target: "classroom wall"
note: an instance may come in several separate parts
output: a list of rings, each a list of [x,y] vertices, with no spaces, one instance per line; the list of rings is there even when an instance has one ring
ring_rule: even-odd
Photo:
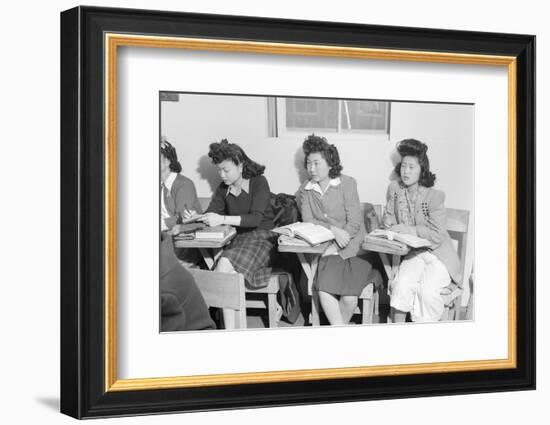
[[[273,192],[294,193],[306,176],[303,168],[302,139],[278,138],[268,138],[267,103],[265,97],[241,96],[193,95],[180,95],[180,102],[161,102],[161,133],[176,147],[183,169],[183,173],[195,182],[199,196],[210,196],[220,180],[215,169],[207,155],[209,143],[225,138],[240,145],[250,157],[266,166],[266,176]],[[474,106],[438,104],[392,102],[390,119],[391,125],[390,140],[368,140],[336,141],[345,173],[357,179],[360,198],[362,202],[384,203],[386,191],[397,156],[395,150],[396,143],[405,138],[416,138],[428,144],[428,152],[432,169],[437,175],[436,187],[446,192],[446,207],[473,210],[474,159],[473,161]],[[319,133],[330,140],[330,134]]]

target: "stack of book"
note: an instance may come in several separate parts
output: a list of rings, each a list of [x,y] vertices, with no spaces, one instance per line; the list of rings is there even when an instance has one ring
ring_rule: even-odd
[[[191,222],[187,224],[179,224],[175,225],[172,229],[172,234],[175,240],[191,240],[195,239],[195,232],[202,229],[206,227],[206,225],[202,223]]]
[[[279,244],[287,245],[308,246],[314,246],[334,239],[333,233],[328,229],[320,225],[309,223],[296,222],[292,224],[273,229],[273,231],[281,235],[279,238]]]
[[[206,227],[195,232],[195,240],[214,241],[222,241],[235,232],[234,228],[228,225],[218,225],[220,226]]]

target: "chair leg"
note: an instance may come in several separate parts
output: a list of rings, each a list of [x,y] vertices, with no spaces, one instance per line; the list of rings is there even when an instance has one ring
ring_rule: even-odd
[[[457,296],[454,301],[454,315],[453,320],[460,320],[461,314],[462,294],[461,294]]]
[[[319,296],[318,292],[314,289],[312,291],[311,312],[311,321],[312,326],[320,326],[320,305]]]
[[[362,309],[361,307],[362,315],[362,324],[368,324],[372,323],[373,319],[372,313],[373,309],[373,307],[374,297],[370,299],[363,299],[362,302]]]
[[[465,319],[468,320],[472,320],[473,312],[473,307],[474,301],[473,297],[474,297],[473,291],[470,291],[469,299],[468,302],[466,310]]]
[[[277,305],[276,294],[269,293],[268,295],[267,293],[268,305],[268,324],[270,328],[277,327]]]
[[[375,290],[373,294],[373,313],[377,315],[379,315],[379,290]]]
[[[377,289],[373,287],[373,295],[370,306],[371,323],[373,322],[375,314],[379,316],[379,293]]]
[[[444,308],[444,310],[443,314],[440,319],[440,321],[447,321],[449,320],[450,312],[451,307],[450,307],[446,305]]]

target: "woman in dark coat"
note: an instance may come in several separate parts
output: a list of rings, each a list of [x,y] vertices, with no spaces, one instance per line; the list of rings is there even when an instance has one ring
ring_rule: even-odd
[[[192,275],[181,265],[175,255],[171,235],[167,232],[161,232],[160,259],[160,292],[161,332],[172,331],[197,330],[215,329],[215,325],[210,316],[208,309]]]

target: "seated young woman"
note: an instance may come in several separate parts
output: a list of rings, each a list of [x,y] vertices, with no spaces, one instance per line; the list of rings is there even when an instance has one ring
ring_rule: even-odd
[[[348,324],[357,305],[358,298],[367,283],[367,279],[372,267],[367,257],[357,257],[366,232],[360,209],[360,204],[356,181],[351,177],[341,174],[342,168],[337,148],[327,142],[325,138],[312,135],[303,142],[304,164],[311,178],[300,186],[298,197],[303,221],[321,225],[331,230],[335,237],[335,241],[321,257],[314,282],[314,288],[318,291],[320,303],[331,325]]]
[[[436,177],[431,171],[427,154],[427,145],[415,139],[406,139],[399,142],[397,149],[402,160],[394,167],[398,179],[389,185],[386,209],[383,219],[384,226],[396,232],[409,234],[428,239],[431,243],[430,248],[414,249],[402,259],[396,277],[390,284],[390,301],[392,320],[396,322],[403,322],[409,312],[413,321],[424,322],[439,321],[444,311],[444,301],[440,294],[442,289],[450,284],[451,279],[457,283],[461,282],[461,273],[459,259],[446,228],[444,193],[433,188]]]
[[[180,221],[184,214],[190,211],[200,213],[203,211],[198,200],[195,186],[192,180],[180,174],[182,170],[181,164],[179,163],[176,150],[168,141],[162,141],[160,148],[161,192],[161,231],[170,230]]]
[[[237,236],[224,249],[214,271],[223,272],[237,272],[243,274],[246,282],[254,286],[262,286],[269,280],[271,271],[270,265],[271,259],[276,249],[277,239],[276,234],[272,232],[274,215],[270,200],[270,188],[267,180],[263,175],[265,167],[251,160],[239,146],[224,139],[220,142],[211,144],[208,155],[216,166],[222,181],[215,192],[205,214],[201,220],[209,226],[226,225],[236,226]],[[234,328],[235,322],[233,312],[227,309],[223,313],[225,328]]]
[[[161,141],[160,150],[161,194],[160,198],[161,218],[161,232],[169,231],[181,222],[182,217],[197,213],[202,213],[202,209],[198,200],[196,189],[192,180],[180,174],[182,170],[175,148],[167,140]],[[175,252],[182,265],[186,267],[195,267],[200,261],[200,256],[196,249],[183,249],[177,248]]]

